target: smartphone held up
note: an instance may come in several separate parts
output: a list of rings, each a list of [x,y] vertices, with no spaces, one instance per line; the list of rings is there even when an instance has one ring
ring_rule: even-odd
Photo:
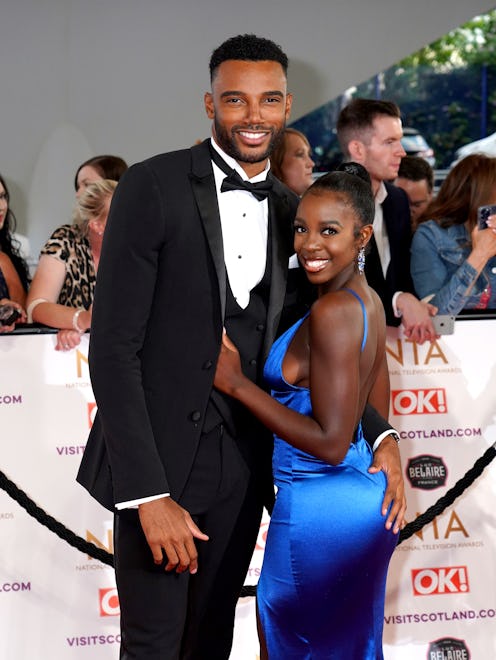
[[[488,227],[488,223],[487,223],[489,216],[496,215],[496,205],[486,205],[478,208],[477,215],[478,229],[485,229]]]

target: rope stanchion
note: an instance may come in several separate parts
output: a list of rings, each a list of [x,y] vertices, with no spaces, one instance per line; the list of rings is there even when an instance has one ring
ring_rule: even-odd
[[[486,451],[463,476],[436,503],[430,507],[413,521],[407,524],[404,529],[400,532],[398,544],[403,542],[421,529],[454,502],[480,475],[496,456],[496,443],[489,447]]]
[[[89,555],[105,564],[114,566],[113,555],[92,543],[88,542],[77,535],[47,513],[30,499],[25,492],[20,489],[0,470],[0,486],[4,491],[41,524],[72,546],[84,553]]]
[[[113,555],[78,536],[54,518],[48,514],[30,499],[25,492],[18,488],[4,473],[0,471],[0,487],[4,491],[41,524],[54,533],[73,547],[105,564],[114,567]],[[435,503],[413,521],[407,524],[399,534],[398,545],[409,538],[440,514],[449,506],[475,481],[496,456],[496,443],[489,447],[484,453],[455,485],[450,489]],[[246,585],[241,590],[240,597],[256,596],[256,585]]]

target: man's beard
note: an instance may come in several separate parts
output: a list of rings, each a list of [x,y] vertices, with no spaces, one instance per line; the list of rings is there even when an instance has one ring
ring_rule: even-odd
[[[274,149],[280,144],[284,137],[285,123],[278,130],[272,129],[271,138],[266,150],[261,153],[244,153],[238,147],[235,141],[235,132],[241,130],[260,130],[255,126],[236,126],[232,128],[230,134],[214,117],[214,125],[216,141],[225,153],[241,163],[256,163],[261,162],[269,158]]]

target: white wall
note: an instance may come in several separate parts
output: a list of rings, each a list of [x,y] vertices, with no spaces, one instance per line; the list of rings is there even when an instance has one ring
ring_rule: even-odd
[[[355,83],[360,82],[488,8],[482,0],[291,0],[81,0],[4,0],[0,15],[1,109],[0,134],[0,170],[11,188],[12,202],[21,230],[28,234],[36,253],[51,231],[69,218],[73,200],[72,182],[76,168],[86,157],[106,152],[119,154],[131,163],[158,152],[187,146],[208,135],[210,128],[203,109],[203,94],[208,88],[208,61],[211,51],[227,37],[251,31],[279,42],[290,57],[289,85],[295,96],[293,119],[323,104]]]

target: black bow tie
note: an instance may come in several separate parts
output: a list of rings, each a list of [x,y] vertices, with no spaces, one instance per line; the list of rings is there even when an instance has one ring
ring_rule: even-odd
[[[253,183],[242,179],[238,172],[232,168],[225,162],[217,151],[209,144],[212,160],[227,176],[223,181],[221,187],[221,192],[236,190],[244,190],[250,192],[259,202],[268,197],[269,193],[273,186],[273,181],[269,173],[266,180],[261,182]]]
[[[224,192],[234,190],[245,190],[251,193],[258,201],[262,201],[268,197],[269,193],[273,186],[272,180],[268,179],[264,181],[253,183],[242,179],[240,175],[234,169],[223,181],[221,187],[221,192]]]

